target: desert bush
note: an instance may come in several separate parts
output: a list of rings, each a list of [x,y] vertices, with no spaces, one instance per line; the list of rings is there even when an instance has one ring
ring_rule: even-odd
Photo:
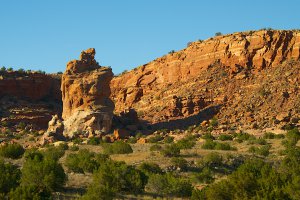
[[[266,132],[263,134],[263,138],[266,139],[274,139],[275,137],[275,133],[270,132]]]
[[[249,152],[263,156],[265,156],[265,157],[269,155],[270,152],[269,151],[271,147],[270,145],[263,145],[265,146],[258,147],[252,146],[249,148]]]
[[[208,167],[204,167],[201,171],[202,172],[196,173],[194,173],[192,178],[195,182],[204,183],[210,183],[214,181],[213,171]]]
[[[300,133],[298,129],[296,128],[293,129],[288,131],[286,135],[286,138],[290,146],[295,146],[299,140],[300,138]]]
[[[174,137],[170,136],[166,136],[163,141],[165,142],[163,143],[172,143],[174,141]]]
[[[73,145],[69,147],[69,150],[74,151],[78,151],[79,150],[79,146],[75,145]]]
[[[100,139],[95,137],[91,137],[88,141],[87,144],[92,145],[99,145],[100,143]]]
[[[285,194],[283,189],[284,185],[280,177],[280,174],[276,172],[272,166],[258,159],[254,159],[252,160],[248,160],[226,179],[215,183],[207,187],[204,191],[205,195],[205,199],[211,200],[220,199],[291,199]]]
[[[151,143],[156,143],[164,139],[163,138],[161,135],[156,135],[154,136],[153,136],[149,138],[148,137],[148,142]]]
[[[216,150],[225,150],[230,151],[228,150],[236,151],[237,149],[237,148],[232,146],[228,143],[224,143],[216,142],[216,144],[214,148]]]
[[[190,197],[192,193],[192,186],[190,182],[189,181],[179,177],[175,177],[173,174],[167,173],[165,174],[154,174],[150,176],[148,182],[146,186],[146,191],[162,196],[177,197]]]
[[[222,134],[220,135],[219,135],[218,139],[222,141],[233,140],[233,136],[228,134]]]
[[[25,150],[20,144],[7,144],[5,145],[0,147],[0,156],[2,156],[6,158],[18,159],[19,158],[24,154]]]
[[[169,144],[171,145],[166,145],[161,151],[162,154],[167,157],[175,157],[180,155],[180,148],[177,148],[179,147],[175,144]]]
[[[58,161],[65,153],[65,148],[67,148],[63,145],[56,147],[51,146],[49,147],[43,151],[41,151],[45,157]]]
[[[113,199],[117,193],[122,192],[127,192],[136,194],[142,192],[146,184],[147,179],[145,175],[139,170],[127,165],[123,162],[108,161],[101,165],[98,170],[94,172],[93,176],[93,180],[92,184],[88,188],[87,192],[82,199]]]
[[[126,154],[133,153],[133,151],[130,145],[131,144],[126,143],[122,141],[118,141],[116,142],[115,142],[111,144],[102,144],[103,150],[104,148],[104,153],[107,154]]]
[[[207,140],[213,140],[216,138],[210,134],[212,133],[205,133],[204,136],[203,134],[201,138]]]
[[[182,139],[177,141],[176,144],[179,149],[190,149],[195,146],[196,142],[195,141],[195,137],[191,135],[189,136],[188,136]]]
[[[267,144],[267,141],[265,139],[261,138],[256,138],[258,139],[254,139],[248,140],[248,144],[252,144],[265,145]]]
[[[203,149],[220,150],[227,150],[236,151],[237,149],[236,147],[232,146],[228,143],[226,143],[216,142],[211,140],[207,140],[202,144],[201,148]]]
[[[215,36],[221,36],[223,34],[221,32],[217,32],[216,31]]]
[[[37,186],[29,185],[23,185],[16,188],[16,189],[11,191],[9,194],[9,199],[14,200],[52,200],[51,192],[44,188],[38,188]]]
[[[71,141],[75,144],[81,144],[83,140],[80,138],[77,137],[75,138]]]
[[[202,144],[201,148],[204,149],[214,149],[217,143],[212,140],[208,139],[203,143],[205,144]]]
[[[188,164],[187,160],[183,159],[185,158],[177,157],[173,157],[171,160],[171,164],[176,167],[183,171],[186,171],[188,168]]]
[[[152,151],[161,151],[162,150],[162,146],[157,144],[155,144],[151,146],[149,150]]]
[[[6,194],[11,190],[15,188],[19,185],[19,182],[21,174],[19,169],[15,166],[11,164],[7,164],[2,160],[0,160],[0,195],[1,193],[5,195]]]
[[[244,132],[239,133],[235,134],[235,141],[239,142],[240,143],[244,141],[246,141],[252,139],[256,139],[254,136]]]
[[[95,153],[88,151],[90,150],[85,149],[81,149],[75,154],[69,154],[66,158],[65,165],[69,170],[77,173],[92,172],[96,169],[98,168],[98,164],[95,159]]]
[[[26,186],[35,187],[41,191],[47,190],[45,191],[56,191],[61,189],[66,181],[67,177],[60,163],[53,159],[47,157],[41,153],[36,151],[31,153],[29,157],[28,155],[21,171],[22,173],[21,182],[21,186]]]
[[[137,168],[148,176],[152,174],[162,174],[162,170],[159,166],[158,164],[154,163],[145,162],[141,164],[141,165]]]
[[[210,168],[218,167],[222,165],[223,159],[223,158],[219,153],[215,152],[212,152],[208,154],[199,160],[198,161],[197,163],[198,167],[203,168],[207,167]]]

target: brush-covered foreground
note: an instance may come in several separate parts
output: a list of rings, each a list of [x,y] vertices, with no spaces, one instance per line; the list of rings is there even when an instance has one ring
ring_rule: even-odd
[[[24,149],[18,144],[8,144],[0,146],[0,197],[11,199],[147,199],[160,198],[183,199],[206,199],[210,200],[221,199],[300,199],[300,149],[297,145],[300,135],[299,131],[295,128],[288,131],[282,135],[271,133],[265,133],[258,137],[243,132],[213,136],[209,133],[196,135],[186,134],[183,138],[174,140],[172,136],[159,137],[155,135],[150,139],[151,143],[140,144],[135,142],[144,136],[139,134],[138,138],[110,143],[95,139],[91,139],[89,144],[80,144],[62,143],[55,147],[50,145],[41,149]]]

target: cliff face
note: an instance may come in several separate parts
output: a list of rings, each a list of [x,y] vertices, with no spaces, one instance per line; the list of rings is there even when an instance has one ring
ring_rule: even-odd
[[[203,41],[191,43],[186,49],[164,56],[115,78],[111,81],[112,97],[115,103],[117,113],[130,107],[135,109],[143,119],[152,122],[162,122],[180,118],[185,118],[198,113],[209,105],[229,103],[239,91],[243,87],[258,90],[262,83],[261,79],[266,79],[275,72],[279,68],[283,68],[291,72],[291,68],[285,68],[293,60],[298,60],[300,57],[300,32],[294,31],[259,31],[255,32],[235,33],[230,35],[220,36]],[[231,109],[230,105],[221,109]],[[266,74],[267,71],[272,74]]]
[[[94,60],[95,53],[95,49],[89,49],[82,52],[79,60],[70,61],[67,65],[66,70],[62,77],[61,87],[63,104],[63,112],[62,116],[64,120],[65,129],[64,134],[72,137],[72,133],[79,131],[87,131],[91,133],[97,131],[106,133],[110,130],[114,107],[113,103],[110,99],[110,82],[113,76],[112,70],[110,68],[102,67]]]
[[[17,124],[21,122],[34,125],[38,129],[47,127],[48,122],[53,114],[57,113],[61,113],[61,101],[60,82],[60,78],[39,73],[10,72],[4,71],[0,71],[0,120],[8,124]]]
[[[47,100],[61,101],[60,82],[59,76],[56,78],[49,75],[38,73],[32,73],[26,74],[28,73],[10,72],[0,72],[0,98],[7,96],[12,96],[17,98],[26,99],[33,101]]]

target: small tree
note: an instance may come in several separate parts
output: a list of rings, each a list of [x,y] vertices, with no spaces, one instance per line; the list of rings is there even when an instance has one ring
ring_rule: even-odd
[[[216,31],[215,36],[221,36],[223,34],[221,32],[217,32]]]
[[[3,160],[0,160],[0,194],[2,193],[6,194],[12,189],[17,187],[19,183],[19,181],[21,174],[19,169],[15,166],[11,164],[5,164]]]
[[[55,191],[60,190],[66,181],[67,177],[60,163],[53,159],[45,156],[41,152],[36,152],[28,156],[23,166],[22,171],[21,186],[25,187],[29,186],[35,188],[42,191],[46,190],[47,191]]]

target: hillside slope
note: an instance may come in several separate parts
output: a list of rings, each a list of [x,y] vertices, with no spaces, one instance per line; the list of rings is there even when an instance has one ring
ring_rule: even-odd
[[[298,61],[300,57],[300,31],[270,31],[262,30],[219,36],[203,41],[199,41],[192,43],[185,49],[164,56],[119,76],[114,78],[111,83],[112,97],[115,103],[116,112],[120,112],[131,107],[137,111],[141,119],[156,124],[181,124],[186,125],[190,123],[189,118],[192,124],[216,115],[221,124],[234,124],[244,126],[252,126],[262,128],[272,126],[292,120],[295,122],[299,116],[299,75],[300,65]]]

